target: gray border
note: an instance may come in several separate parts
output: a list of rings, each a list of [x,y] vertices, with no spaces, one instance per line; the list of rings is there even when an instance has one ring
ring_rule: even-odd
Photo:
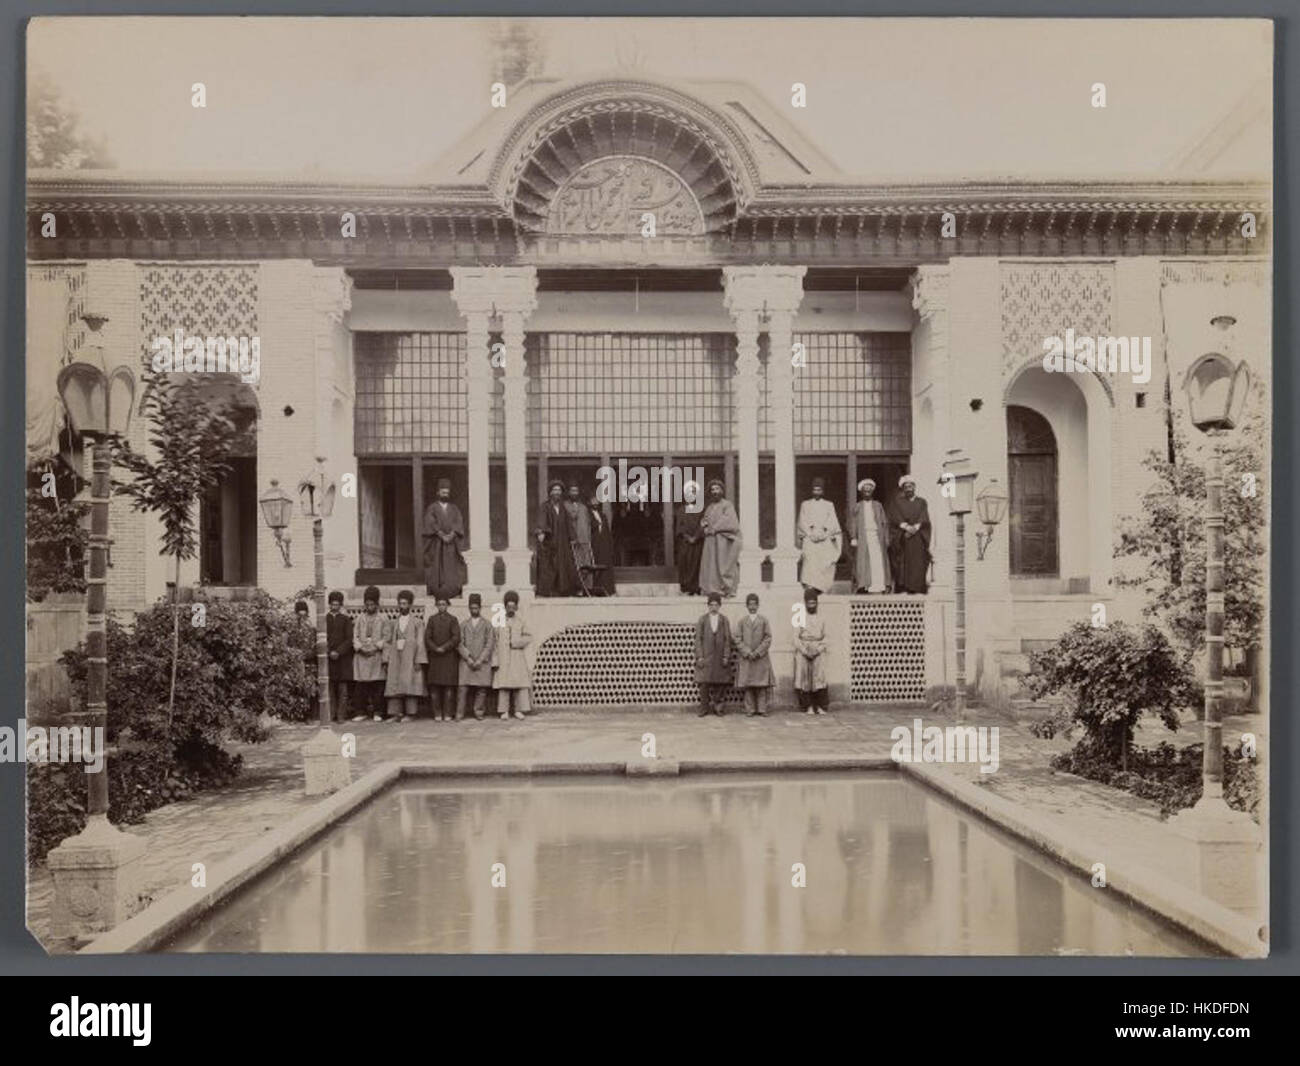
[[[1297,802],[1290,768],[1300,764],[1300,745],[1286,694],[1295,683],[1300,644],[1295,635],[1297,581],[1293,554],[1296,495],[1300,492],[1300,464],[1285,460],[1294,453],[1300,403],[1294,367],[1283,355],[1299,348],[1289,301],[1298,237],[1286,210],[1295,192],[1296,116],[1285,102],[1300,100],[1300,82],[1289,33],[1300,12],[1295,0],[1173,0],[1085,0],[986,3],[979,0],[838,3],[820,0],[664,0],[636,3],[505,3],[488,0],[432,3],[305,0],[135,2],[118,5],[113,15],[493,15],[940,16],[1122,18],[1275,18],[1274,189],[1274,445],[1271,637],[1272,825],[1283,830],[1271,833],[1271,955],[1267,961],[1180,960],[885,958],[481,956],[128,956],[50,960],[24,928],[24,837],[23,780],[16,764],[0,768],[0,971],[9,974],[347,974],[351,975],[652,973],[789,974],[1211,975],[1300,973],[1294,926],[1300,895],[1295,879]],[[1,67],[10,90],[0,146],[0,173],[7,174],[8,208],[0,219],[0,246],[6,250],[5,357],[0,363],[5,411],[0,437],[11,460],[0,471],[0,491],[18,513],[23,494],[25,299],[24,138],[25,22],[35,15],[106,15],[103,3],[13,1],[0,12]],[[25,631],[22,527],[12,520],[0,526],[0,674],[11,697],[6,723],[22,714]]]

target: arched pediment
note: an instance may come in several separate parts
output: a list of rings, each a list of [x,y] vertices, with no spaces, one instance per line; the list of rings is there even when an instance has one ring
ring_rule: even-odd
[[[490,182],[522,228],[537,233],[590,235],[639,233],[643,211],[654,211],[657,235],[700,235],[729,228],[758,182],[757,166],[740,134],[726,118],[676,90],[644,82],[604,82],[580,86],[554,95],[536,105],[511,132],[492,167]]]

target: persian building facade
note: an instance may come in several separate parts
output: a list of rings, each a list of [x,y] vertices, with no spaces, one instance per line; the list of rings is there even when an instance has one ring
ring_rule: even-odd
[[[757,590],[778,634],[773,661],[788,688],[792,606],[799,600],[794,515],[818,476],[845,523],[857,480],[870,475],[887,504],[903,472],[913,472],[934,524],[932,585],[928,596],[848,597],[846,579],[827,597],[833,695],[865,701],[915,700],[954,677],[954,527],[937,484],[950,449],[963,448],[980,474],[977,492],[995,478],[1010,497],[1008,514],[980,559],[968,517],[968,681],[991,699],[1006,695],[1024,651],[1105,603],[1112,617],[1136,617],[1141,607],[1116,589],[1115,524],[1138,507],[1149,478],[1141,459],[1166,441],[1168,403],[1181,410],[1181,380],[1192,360],[1227,343],[1267,383],[1270,361],[1270,185],[1247,181],[863,183],[845,175],[783,115],[739,83],[613,80],[531,83],[410,184],[35,171],[29,177],[29,437],[34,455],[60,449],[54,374],[87,345],[79,315],[89,306],[110,317],[99,337],[110,360],[140,364],[159,335],[259,337],[260,380],[219,386],[237,399],[248,431],[227,483],[200,507],[201,553],[182,570],[182,583],[290,595],[312,583],[311,524],[295,515],[288,567],[257,507],[272,478],[291,492],[319,454],[336,480],[352,475],[326,527],[326,580],[358,601],[364,585],[421,588],[419,518],[438,478],[448,477],[469,525],[469,586],[490,601],[531,585],[532,513],[551,476],[593,483],[602,465],[681,466],[723,478],[743,524],[740,593]],[[611,600],[538,600],[524,604],[538,634],[538,703],[683,702],[692,698],[685,633],[704,605],[675,592],[671,504],[611,505],[621,593]],[[109,600],[119,610],[137,610],[166,593],[170,563],[157,555],[157,524],[114,501]],[[1151,338],[1151,379],[1117,373],[1047,374],[1042,365],[1045,337]],[[1209,322],[1226,313],[1237,321],[1227,340]]]

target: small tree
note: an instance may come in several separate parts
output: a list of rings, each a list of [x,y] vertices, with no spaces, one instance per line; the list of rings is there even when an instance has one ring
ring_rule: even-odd
[[[1157,476],[1155,487],[1143,497],[1141,510],[1121,521],[1116,556],[1141,558],[1144,564],[1136,575],[1117,578],[1120,585],[1141,588],[1147,597],[1146,613],[1167,627],[1188,661],[1204,647],[1206,547],[1204,517],[1206,501],[1205,468],[1190,450],[1185,430],[1175,430],[1174,462],[1161,452],[1151,451],[1143,465]],[[1262,393],[1257,389],[1252,397],[1246,424],[1224,442],[1225,585],[1225,639],[1228,646],[1252,652],[1261,646],[1265,604],[1264,589],[1266,550],[1266,469],[1263,459],[1267,438],[1262,416]],[[1253,476],[1255,492],[1251,493],[1249,475]]]
[[[199,499],[229,471],[229,454],[239,434],[229,404],[209,401],[192,378],[178,384],[169,374],[146,371],[139,413],[150,422],[149,441],[158,458],[152,459],[124,445],[117,462],[135,476],[118,490],[133,500],[133,510],[155,512],[163,525],[162,553],[174,559],[172,622],[171,682],[166,721],[173,720],[179,637],[179,587],[181,562],[195,557],[198,545],[195,517]]]
[[[1031,669],[1025,679],[1030,694],[1037,699],[1059,691],[1072,698],[1068,727],[1081,726],[1086,734],[1075,749],[1126,769],[1135,726],[1143,713],[1155,714],[1171,730],[1178,729],[1179,710],[1198,701],[1198,686],[1187,662],[1176,654],[1165,635],[1153,625],[1134,627],[1119,623],[1098,627],[1081,621],[1066,631],[1050,649],[1031,654]]]

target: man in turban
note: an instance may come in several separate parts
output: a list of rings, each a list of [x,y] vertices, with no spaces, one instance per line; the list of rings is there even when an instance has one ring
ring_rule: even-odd
[[[468,576],[463,556],[465,527],[461,510],[450,500],[451,482],[446,478],[439,478],[436,489],[437,497],[426,509],[423,516],[424,564],[426,587],[429,595],[450,600],[459,596]]]
[[[592,542],[591,514],[583,499],[580,485],[575,481],[570,484],[564,506],[568,516],[575,573],[579,580],[576,592],[586,592],[594,561]]]
[[[889,523],[883,505],[873,497],[876,485],[873,479],[866,478],[858,483],[858,499],[854,506],[850,526],[850,544],[854,551],[854,592],[886,592],[891,582],[888,545],[889,539]]]
[[[893,576],[896,591],[924,594],[927,590],[927,577],[930,559],[931,526],[926,500],[916,495],[916,479],[909,474],[901,477],[899,483],[902,493],[892,501],[889,511],[889,525],[894,554]]]
[[[829,590],[835,578],[835,568],[841,553],[841,529],[834,505],[824,497],[825,483],[820,476],[812,482],[812,496],[801,504],[797,520],[796,541],[801,550],[802,565],[801,580],[805,588],[821,593]]]
[[[700,524],[703,540],[699,576],[700,591],[706,594],[715,593],[725,597],[734,594],[738,585],[740,552],[742,545],[741,527],[733,505],[724,496],[725,485],[718,477],[709,482],[710,500]]]
[[[541,596],[571,596],[579,585],[572,550],[572,526],[564,501],[564,483],[555,479],[548,487],[548,498],[539,505],[534,526],[534,533],[537,539],[536,595]]]

